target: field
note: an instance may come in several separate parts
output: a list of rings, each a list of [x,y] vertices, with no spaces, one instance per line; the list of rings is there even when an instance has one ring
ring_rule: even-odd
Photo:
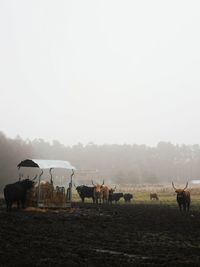
[[[188,214],[181,214],[178,209],[175,200],[175,195],[167,191],[159,193],[160,201],[150,201],[148,191],[136,191],[134,195],[135,197],[131,204],[125,204],[122,200],[120,204],[106,205],[94,205],[90,203],[83,204],[77,201],[73,203],[73,208],[66,210],[42,210],[29,208],[23,211],[18,211],[14,209],[12,213],[7,213],[2,207],[0,210],[0,266],[98,266],[200,266],[200,197],[198,192],[194,193],[191,210]],[[74,199],[78,200],[77,195]]]

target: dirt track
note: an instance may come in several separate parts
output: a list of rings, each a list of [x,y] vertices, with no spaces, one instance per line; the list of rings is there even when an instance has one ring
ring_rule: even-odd
[[[90,205],[81,206],[76,204],[74,208],[69,211],[50,211],[46,212],[26,211],[14,211],[10,213],[0,210],[0,266],[92,266],[184,266],[200,266],[200,212],[193,212],[187,215],[181,215],[177,208],[172,208],[167,206],[151,205],[122,205],[104,206],[98,207]]]

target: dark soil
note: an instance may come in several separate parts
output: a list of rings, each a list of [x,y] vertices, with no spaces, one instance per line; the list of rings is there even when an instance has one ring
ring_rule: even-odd
[[[200,213],[197,211],[186,214],[181,214],[177,208],[173,208],[169,206],[149,205],[121,205],[99,206],[74,204],[74,208],[69,210],[51,211],[18,211],[14,209],[12,212],[7,212],[1,208],[0,213],[0,266],[67,266],[71,267],[76,266],[121,266],[200,266]]]

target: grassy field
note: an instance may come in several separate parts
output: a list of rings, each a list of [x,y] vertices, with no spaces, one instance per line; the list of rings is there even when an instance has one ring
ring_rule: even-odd
[[[177,206],[176,198],[176,194],[171,187],[165,187],[159,186],[161,187],[146,186],[145,189],[139,188],[135,188],[130,186],[128,187],[124,186],[122,187],[118,186],[116,192],[129,193],[133,194],[133,198],[130,204],[137,205],[137,204],[156,205],[164,205]],[[200,210],[200,187],[195,187],[189,189],[191,193],[191,209]],[[76,190],[73,190],[73,201],[76,202],[81,202],[80,198],[77,193]],[[159,197],[159,201],[154,200],[150,200],[150,194],[151,192],[155,192],[157,193]],[[92,199],[85,199],[86,204],[87,203],[92,203]],[[119,204],[125,204],[123,197],[118,203]]]
[[[177,206],[176,197],[176,195],[174,191],[171,187],[172,186],[158,186],[144,185],[144,187],[140,186],[137,186],[139,187],[128,185],[130,186],[122,186],[118,185],[117,188],[116,192],[129,193],[133,194],[133,198],[130,204],[137,205],[137,204],[154,205],[162,205]],[[200,210],[200,186],[195,186],[197,187],[189,188],[189,189],[191,193],[191,209]],[[75,202],[81,202],[81,200],[75,189],[76,188],[73,188],[72,193],[72,201]],[[152,192],[156,192],[157,193],[159,197],[159,201],[154,200],[150,200],[150,193]],[[4,202],[3,198],[4,200],[3,194],[0,194],[0,205]],[[122,205],[125,204],[124,200],[122,197],[118,203]],[[85,202],[86,203],[92,203],[92,199],[87,199],[86,197]],[[115,205],[114,202],[113,205]]]

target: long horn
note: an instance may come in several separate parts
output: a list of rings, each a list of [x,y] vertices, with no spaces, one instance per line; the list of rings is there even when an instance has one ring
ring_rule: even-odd
[[[103,182],[101,186],[105,185],[104,184],[104,179]]]
[[[93,186],[95,186],[95,183],[94,185],[93,180],[91,180]]]
[[[188,187],[188,183],[187,181],[185,188],[182,190],[184,190]]]
[[[174,190],[178,190],[175,188],[173,181],[172,183],[172,187],[173,185]]]

